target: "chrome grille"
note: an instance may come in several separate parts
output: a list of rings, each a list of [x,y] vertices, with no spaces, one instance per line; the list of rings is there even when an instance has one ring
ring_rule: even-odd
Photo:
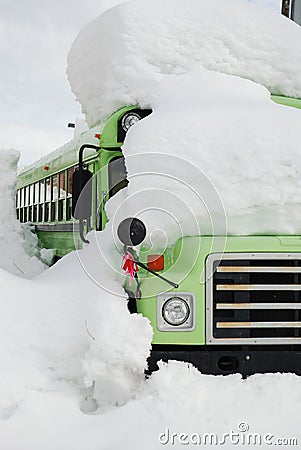
[[[301,344],[301,253],[285,254],[264,253],[250,254],[244,253],[228,254],[223,255],[213,254],[208,256],[206,264],[206,334],[208,344]]]

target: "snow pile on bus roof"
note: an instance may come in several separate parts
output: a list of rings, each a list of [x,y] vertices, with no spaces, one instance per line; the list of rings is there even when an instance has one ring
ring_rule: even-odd
[[[281,15],[242,0],[218,0],[202,2],[198,0],[151,0],[130,0],[107,11],[85,27],[78,35],[69,53],[67,71],[72,90],[80,104],[90,126],[105,118],[120,107],[137,103],[143,106],[153,106],[160,82],[165,76],[182,74],[200,71],[204,68],[249,79],[264,85],[271,93],[301,98],[301,30],[299,26]]]
[[[163,82],[152,114],[139,122],[129,130],[123,149],[126,161],[129,183],[127,190],[109,200],[107,210],[117,226],[124,217],[140,217],[148,227],[148,245],[159,250],[174,243],[180,236],[243,234],[301,234],[300,208],[301,182],[299,159],[301,136],[300,122],[301,110],[273,103],[266,89],[250,81],[227,75],[205,71],[194,75],[170,76]]]
[[[2,210],[0,217],[0,267],[1,267],[11,272],[27,278],[32,278],[44,270],[51,262],[53,253],[51,250],[41,249],[38,246],[38,239],[36,235],[32,233],[31,229],[27,226],[17,221],[15,208],[16,172],[20,154],[15,150],[0,150],[0,202]]]

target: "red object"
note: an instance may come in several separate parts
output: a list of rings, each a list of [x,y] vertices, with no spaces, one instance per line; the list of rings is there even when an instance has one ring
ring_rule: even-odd
[[[49,166],[45,165],[44,168],[44,170],[49,170]]]
[[[101,138],[101,134],[97,134],[99,133],[95,134],[95,138],[100,139]]]
[[[122,268],[126,273],[130,275],[130,286],[131,286],[133,278],[134,278],[136,274],[139,270],[138,266],[135,261],[133,255],[130,253],[128,252],[124,254],[123,259],[124,263]]]
[[[160,271],[164,269],[164,255],[148,255],[147,264],[148,269],[155,271]]]

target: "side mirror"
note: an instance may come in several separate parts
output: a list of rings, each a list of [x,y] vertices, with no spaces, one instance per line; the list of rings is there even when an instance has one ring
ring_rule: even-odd
[[[74,172],[72,179],[72,215],[75,219],[82,220],[87,219],[91,217],[92,209],[92,178],[93,174],[88,170],[82,169]]]
[[[119,238],[122,243],[127,246],[130,247],[138,245],[145,239],[146,233],[146,228],[143,222],[136,218],[126,218],[119,224],[117,232]]]

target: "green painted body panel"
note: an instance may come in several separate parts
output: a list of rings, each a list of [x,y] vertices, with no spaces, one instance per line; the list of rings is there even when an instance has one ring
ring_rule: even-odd
[[[271,95],[271,99],[276,103],[296,108],[301,109],[301,99],[298,99],[289,97],[281,96]]]
[[[117,124],[120,117],[126,112],[137,107],[136,105],[122,108],[109,117],[104,126],[97,124],[92,128],[84,132],[77,138],[71,140],[71,141],[23,169],[18,176],[17,189],[37,181],[48,177],[58,172],[78,164],[78,153],[80,146],[87,143],[106,148],[116,148],[121,146],[123,142],[117,142]],[[86,149],[84,155],[84,160],[88,161],[97,157],[97,151]],[[95,138],[95,134],[101,134],[100,140]],[[45,166],[49,166],[49,170],[44,169]]]
[[[107,167],[111,159],[122,156],[122,151],[110,151],[102,150],[96,159],[92,159],[95,164],[94,174],[97,178],[98,204],[97,206],[95,197],[93,198],[91,224],[94,230],[96,227],[96,211],[98,210],[101,215],[102,229],[104,228],[107,221],[105,210],[105,204],[108,199],[108,188],[109,190],[108,172]],[[75,239],[77,239],[77,248],[81,248],[81,243],[77,238],[77,233],[69,232],[45,231],[37,231],[36,233],[38,237],[41,248],[54,249],[56,256],[61,257],[66,255],[71,251],[75,250],[76,246]],[[52,224],[61,224],[61,225],[77,223],[77,221],[72,220],[70,221],[56,221],[50,223]],[[42,222],[38,225],[48,225],[49,223]],[[106,192],[105,196],[102,195]]]
[[[49,232],[39,231],[37,233],[39,241],[39,245],[41,248],[54,249],[56,257],[62,257],[71,252],[75,250],[76,246],[73,232]],[[80,248],[81,244],[79,242],[77,248]]]
[[[204,269],[207,256],[212,252],[212,245],[213,239],[209,236],[201,237],[186,237],[180,240],[175,247],[174,252],[174,265],[167,264],[163,274],[169,279],[180,284],[178,289],[171,288],[168,284],[151,275],[140,272],[143,279],[141,287],[143,298],[137,302],[138,312],[149,319],[153,327],[154,331],[153,344],[174,344],[185,345],[189,344],[202,345],[206,344],[205,337],[205,294],[206,294]],[[167,331],[162,332],[157,329],[156,321],[156,308],[157,294],[168,291],[175,292],[193,292],[196,296],[196,328],[192,331],[171,332]],[[270,253],[286,253],[301,252],[301,236],[255,236],[229,236],[225,242],[225,237],[215,237],[214,242],[214,248],[218,249],[217,253],[222,252],[225,243],[225,253]],[[183,278],[183,272],[188,271],[187,276]],[[192,258],[196,255],[194,264]]]
[[[123,143],[117,141],[117,123],[120,117],[125,113],[133,109],[137,108],[137,104],[136,106],[130,106],[122,108],[117,111],[112,115],[110,117],[107,121],[102,131],[100,141],[100,146],[108,148],[120,147]]]
[[[18,175],[17,188],[18,189],[49,177],[54,174],[72,167],[78,163],[79,147],[84,144],[89,144],[98,145],[102,148],[98,151],[86,149],[84,155],[84,160],[86,164],[94,163],[93,168],[93,173],[97,178],[97,185],[98,201],[94,195],[92,209],[93,213],[91,218],[92,228],[96,229],[96,211],[98,207],[101,214],[101,224],[103,229],[107,221],[105,210],[105,204],[108,199],[109,184],[107,167],[111,159],[122,156],[122,151],[117,149],[123,144],[116,141],[117,135],[117,124],[120,117],[126,112],[137,106],[130,106],[121,109],[114,113],[107,121],[103,128],[100,140],[95,138],[95,134],[100,134],[101,128],[100,123],[87,131],[82,133],[80,137],[72,140],[63,146],[27,167]],[[74,236],[73,232],[41,231],[37,231],[37,233],[41,247],[47,248],[55,250],[55,255],[61,257],[75,249]],[[72,224],[74,220],[68,221],[52,221],[51,224]],[[39,222],[39,225],[48,225],[50,222]],[[46,165],[49,169],[45,170]]]

